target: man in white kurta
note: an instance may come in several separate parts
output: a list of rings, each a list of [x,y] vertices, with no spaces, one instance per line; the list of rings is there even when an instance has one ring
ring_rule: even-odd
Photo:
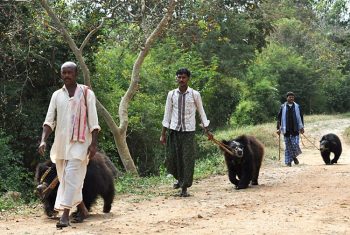
[[[58,177],[60,183],[55,204],[55,210],[63,210],[63,214],[56,226],[61,228],[69,225],[69,212],[73,207],[78,206],[78,212],[80,209],[81,222],[87,215],[87,211],[82,199],[82,190],[87,168],[88,160],[94,156],[97,148],[97,134],[100,129],[98,121],[96,106],[96,99],[93,91],[82,85],[76,83],[77,73],[77,66],[72,62],[65,62],[61,68],[61,76],[65,85],[60,89],[53,93],[43,127],[42,141],[39,147],[39,151],[43,156],[46,146],[46,140],[53,130],[55,130],[55,136],[53,145],[50,152],[50,158],[56,165]]]

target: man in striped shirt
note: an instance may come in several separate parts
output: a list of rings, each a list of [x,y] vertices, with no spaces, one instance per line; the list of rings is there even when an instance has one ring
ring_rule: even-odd
[[[199,92],[189,87],[188,84],[191,74],[189,70],[183,67],[176,72],[176,80],[179,87],[168,92],[166,103],[164,117],[162,123],[163,127],[161,133],[160,142],[167,145],[167,153],[166,166],[169,173],[172,174],[177,181],[174,185],[174,189],[181,188],[180,197],[186,197],[190,195],[187,192],[187,188],[192,186],[195,162],[196,155],[195,130],[196,121],[195,116],[197,110],[199,112],[201,120],[201,125],[204,129],[209,139],[214,138],[207,128],[210,122],[207,118],[202,104],[202,100]]]

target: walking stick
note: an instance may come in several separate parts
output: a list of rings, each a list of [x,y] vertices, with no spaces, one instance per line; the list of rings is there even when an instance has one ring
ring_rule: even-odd
[[[280,162],[281,148],[281,143],[280,138],[281,134],[279,133],[278,137],[279,136],[278,140],[279,142],[279,150],[277,151],[279,151],[278,155],[278,159]]]

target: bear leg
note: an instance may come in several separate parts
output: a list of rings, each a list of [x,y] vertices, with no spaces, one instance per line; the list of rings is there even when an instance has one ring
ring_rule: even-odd
[[[252,185],[258,185],[258,180],[260,168],[260,164],[258,167],[257,165],[257,170],[256,168],[252,175]]]
[[[251,163],[250,159],[247,159],[247,161],[245,161],[242,163],[241,172],[241,176],[238,184],[237,189],[244,189],[248,187],[250,182],[252,179],[252,173],[253,167]],[[251,151],[248,151],[249,152],[249,156],[253,156],[252,155]],[[246,154],[247,154],[247,150],[245,153]]]
[[[248,173],[244,173],[243,172],[242,177],[239,181],[238,185],[237,185],[236,189],[243,189],[247,188],[250,182],[251,177],[250,176]]]
[[[326,165],[330,165],[331,164],[330,157],[330,152],[322,152],[321,154],[324,162],[325,162]]]
[[[337,163],[338,159],[339,159],[340,155],[339,153],[334,153],[334,157],[331,161],[331,164]]]
[[[97,192],[95,191],[89,190],[88,187],[84,187],[87,185],[84,185],[83,192],[83,201],[88,211],[91,211],[91,208],[92,206],[95,202],[98,196]]]
[[[248,188],[248,184],[242,185],[244,184],[238,184],[236,187],[237,190],[244,189]]]
[[[56,197],[57,191],[54,195],[54,193],[51,193],[46,199],[45,198],[43,202],[44,206],[44,210],[45,212],[48,217],[52,217],[55,216],[56,212],[54,209],[54,208]]]
[[[237,186],[239,182],[239,180],[235,177],[237,176],[235,171],[231,170],[229,170],[229,179],[231,183]]]
[[[45,214],[49,217],[53,217],[55,214],[55,212],[53,208],[54,208],[54,205],[52,205],[48,202],[44,202],[44,206]]]
[[[115,191],[114,189],[114,185],[112,184],[109,188],[109,190],[102,195],[101,195],[104,201],[103,212],[105,213],[109,213],[111,209],[113,200],[114,200]]]

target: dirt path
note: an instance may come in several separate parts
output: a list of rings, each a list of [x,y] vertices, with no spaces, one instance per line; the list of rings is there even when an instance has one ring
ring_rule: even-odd
[[[165,194],[147,201],[137,202],[137,196],[116,198],[112,212],[105,215],[101,211],[100,206],[96,206],[91,216],[82,224],[74,225],[62,230],[56,230],[55,225],[56,221],[47,219],[39,208],[32,216],[0,217],[0,234],[166,234],[293,234],[350,234],[350,162],[349,153],[350,147],[343,142],[343,153],[337,165],[329,166],[324,165],[319,152],[309,143],[304,139],[303,153],[300,157],[300,165],[291,167],[285,167],[282,161],[278,163],[264,164],[259,179],[260,185],[244,190],[236,191],[229,182],[227,176],[216,176],[195,183],[190,192],[193,196],[187,198],[173,197],[174,191],[168,187],[160,188]],[[324,134],[333,132],[341,136],[342,131],[350,125],[350,120],[344,119],[338,119],[331,121],[322,121],[307,127],[306,134],[309,138],[317,140]]]

